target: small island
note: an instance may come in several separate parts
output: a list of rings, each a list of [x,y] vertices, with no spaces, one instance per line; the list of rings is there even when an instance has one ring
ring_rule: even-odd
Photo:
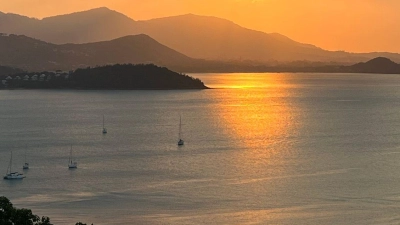
[[[208,89],[201,80],[189,76],[184,74],[177,73],[166,68],[157,66],[153,64],[140,64],[136,65],[130,64],[116,64],[91,68],[91,67],[68,72],[60,71],[55,71],[51,72],[47,71],[39,73],[19,73],[7,76],[1,76],[0,88],[5,89],[83,89],[106,90],[168,90],[191,89]]]

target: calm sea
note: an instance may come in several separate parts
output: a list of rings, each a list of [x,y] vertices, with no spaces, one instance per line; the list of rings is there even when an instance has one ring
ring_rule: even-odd
[[[36,215],[49,216],[55,225],[74,224],[78,222],[101,224],[248,224],[358,224],[363,225],[400,224],[400,75],[342,74],[193,74],[215,90],[153,91],[0,90],[0,172],[4,176],[13,151],[13,168],[21,172],[25,154],[31,167],[22,181],[0,180],[0,195],[6,196],[19,208],[31,208]],[[74,158],[78,161],[78,169],[70,171],[67,167],[71,144]],[[177,146],[180,115],[182,117],[183,147]],[[102,135],[103,114],[109,134]]]

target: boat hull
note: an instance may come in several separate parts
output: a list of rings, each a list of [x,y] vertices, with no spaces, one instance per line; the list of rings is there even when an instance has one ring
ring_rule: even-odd
[[[71,169],[76,169],[77,167],[77,162],[71,162],[70,164],[69,162],[68,168]]]
[[[26,177],[22,174],[18,173],[10,173],[12,174],[8,174],[2,178],[6,179],[4,180],[17,180],[25,178]]]

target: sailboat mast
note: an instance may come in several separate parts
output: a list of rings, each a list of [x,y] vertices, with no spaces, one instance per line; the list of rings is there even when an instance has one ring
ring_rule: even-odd
[[[69,162],[72,162],[72,146],[71,144],[70,153]]]
[[[179,129],[179,139],[181,139],[181,116],[180,114],[180,118]]]
[[[104,128],[104,114],[103,116],[103,130]]]
[[[10,166],[9,165],[10,170],[9,173],[13,172],[12,171],[12,155],[13,155],[11,150]]]

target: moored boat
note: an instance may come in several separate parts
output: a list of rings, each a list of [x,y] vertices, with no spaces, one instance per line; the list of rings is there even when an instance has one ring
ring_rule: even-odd
[[[179,137],[178,146],[180,146],[184,145],[184,140],[182,138],[182,129],[181,116],[180,116],[179,131]]]
[[[25,178],[25,175],[21,173],[17,172],[12,172],[12,151],[11,154],[9,165],[8,164],[6,175],[5,174],[4,179],[8,180],[12,180],[21,179]]]
[[[71,169],[76,169],[77,167],[77,162],[73,160],[72,155],[72,146],[71,144],[70,155],[68,164],[68,168]]]

